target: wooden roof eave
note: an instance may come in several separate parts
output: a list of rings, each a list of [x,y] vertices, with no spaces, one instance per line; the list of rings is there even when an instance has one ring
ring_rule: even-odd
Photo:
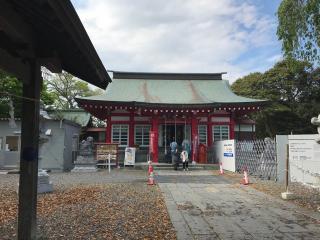
[[[70,1],[47,1],[50,5],[55,11],[61,22],[70,23],[65,26],[68,31],[74,42],[86,57],[89,61],[88,62],[92,70],[92,75],[96,75],[96,80],[92,79],[86,79],[91,83],[101,88],[105,89],[111,81],[111,79],[104,67],[102,62],[97,53],[93,45],[76,12],[73,6]],[[96,83],[97,79],[100,82]],[[85,76],[82,77],[85,78]]]
[[[251,102],[233,103],[235,102],[226,103],[228,102],[222,103],[215,103],[193,104],[175,104],[153,103],[136,102],[106,101],[92,100],[76,98],[76,100],[82,107],[86,105],[101,106],[123,106],[136,107],[153,108],[157,108],[180,109],[185,109],[204,108],[208,108],[231,107],[246,107],[250,106],[257,107],[262,107],[267,105],[271,102],[267,101]]]
[[[101,88],[105,89],[111,80],[91,42],[77,14],[70,1],[51,1],[49,0],[39,1],[17,0],[1,1],[0,16],[0,26],[1,30],[0,39],[0,64],[3,69],[14,74],[20,79],[27,83],[31,79],[28,79],[29,74],[29,59],[36,59],[42,66],[46,66],[50,71],[57,72],[64,70],[83,80]]]

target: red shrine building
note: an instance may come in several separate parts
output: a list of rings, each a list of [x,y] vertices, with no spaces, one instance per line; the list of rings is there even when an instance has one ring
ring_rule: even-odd
[[[104,141],[108,143],[118,143],[120,148],[131,147],[136,147],[136,161],[146,161],[150,154],[153,162],[164,162],[168,160],[171,162],[169,145],[174,137],[180,147],[185,138],[190,142],[193,161],[198,161],[198,152],[199,146],[205,146],[209,153],[208,158],[210,163],[210,152],[215,141],[230,139],[253,139],[255,130],[254,121],[247,118],[247,114],[257,111],[267,102],[264,101],[238,96],[231,91],[228,81],[222,79],[223,73],[157,73],[135,72],[122,72],[114,71],[111,82],[103,95],[79,98],[75,99],[79,105],[94,116],[106,122],[105,135]]]

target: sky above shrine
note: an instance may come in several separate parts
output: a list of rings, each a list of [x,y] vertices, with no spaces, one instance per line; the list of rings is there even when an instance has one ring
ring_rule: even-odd
[[[276,36],[277,22],[276,12],[281,0],[72,0],[78,14],[87,31],[90,38],[107,70],[126,71],[161,72],[227,72],[224,78],[232,82],[238,78],[257,71],[264,72],[282,58],[281,45]]]

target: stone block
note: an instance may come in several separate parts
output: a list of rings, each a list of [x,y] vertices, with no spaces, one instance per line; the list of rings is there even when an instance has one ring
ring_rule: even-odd
[[[295,199],[296,197],[296,195],[294,193],[290,192],[285,192],[281,193],[281,195],[282,199],[289,200]]]
[[[38,173],[38,187],[37,185],[38,190],[38,194],[44,193],[53,192],[53,185],[49,178],[49,176],[47,172],[43,170],[39,170]]]

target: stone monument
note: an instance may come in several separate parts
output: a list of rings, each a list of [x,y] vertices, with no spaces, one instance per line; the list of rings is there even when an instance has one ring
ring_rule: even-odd
[[[93,138],[91,137],[87,137],[87,139],[82,141],[79,148],[79,153],[74,163],[75,165],[74,169],[71,170],[71,172],[96,172],[97,170],[96,163],[94,159],[94,151]]]
[[[38,172],[38,193],[45,193],[52,192],[53,190],[53,185],[51,181],[49,181],[49,176],[47,172],[41,169],[39,169]]]
[[[46,143],[49,141],[49,137],[44,135],[40,129],[39,146],[39,166],[40,168],[38,170],[38,183],[37,187],[38,189],[38,193],[44,193],[53,192],[53,185],[48,174],[45,170],[41,169],[42,165],[42,154],[44,150],[43,147],[44,147],[44,143]],[[43,121],[43,118],[40,120]]]
[[[319,145],[320,143],[320,115],[319,113],[318,117],[313,117],[311,120],[311,122],[312,124],[317,126],[317,130],[319,135],[315,140]]]

